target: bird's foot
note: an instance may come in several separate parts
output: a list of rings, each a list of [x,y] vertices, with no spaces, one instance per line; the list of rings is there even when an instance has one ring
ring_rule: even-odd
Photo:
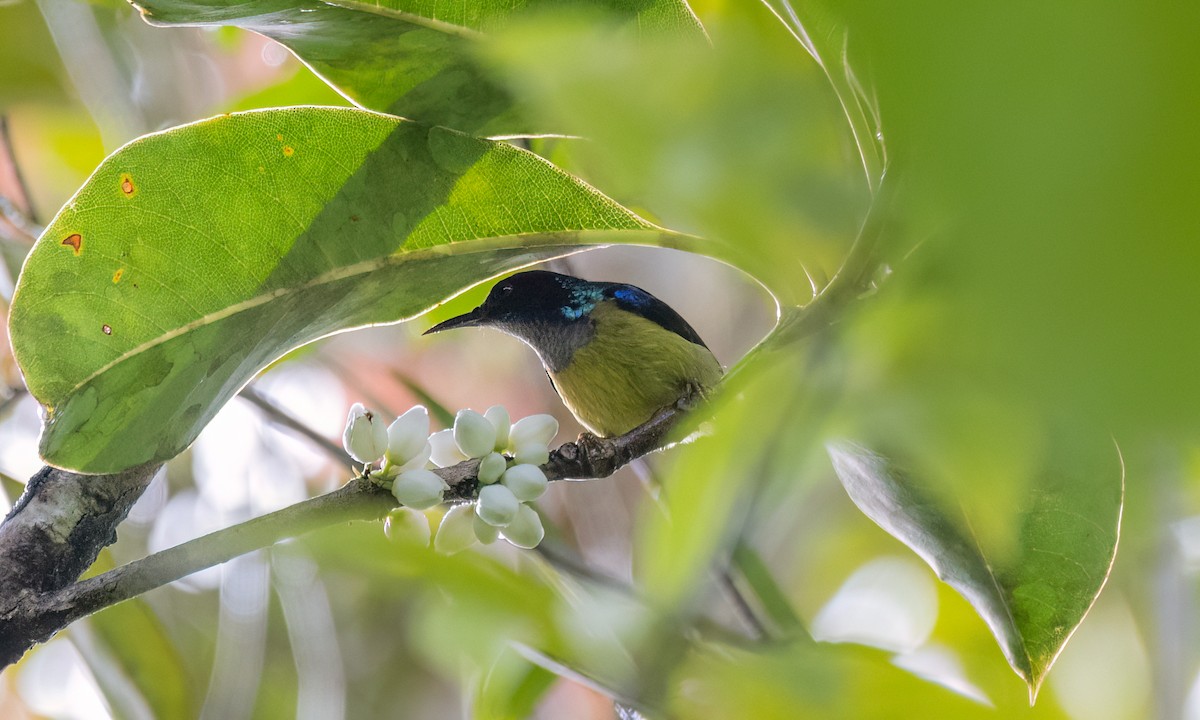
[[[579,435],[575,443],[578,448],[583,466],[590,472],[596,472],[601,468],[605,468],[612,464],[614,453],[611,443],[590,432],[585,431]]]
[[[695,408],[698,404],[708,396],[708,389],[698,383],[692,382],[687,382],[684,387],[681,395],[675,403],[675,408],[680,411],[688,411]]]

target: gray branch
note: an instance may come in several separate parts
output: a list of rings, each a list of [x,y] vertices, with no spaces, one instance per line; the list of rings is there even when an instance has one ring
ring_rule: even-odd
[[[36,643],[43,642],[74,621],[115,604],[256,549],[338,523],[379,520],[398,504],[391,494],[366,478],[356,478],[337,490],[190,541],[77,583],[73,581],[93,563],[100,550],[115,540],[115,528],[145,488],[157,467],[108,476],[85,476],[50,468],[38,472],[0,530],[0,664],[12,664]],[[665,408],[645,424],[621,437],[603,439],[590,436],[578,443],[570,441],[553,451],[543,469],[550,480],[605,478],[635,458],[664,446],[693,398],[687,398],[674,407]],[[436,471],[450,486],[446,502],[462,502],[478,496],[478,460],[470,460]]]

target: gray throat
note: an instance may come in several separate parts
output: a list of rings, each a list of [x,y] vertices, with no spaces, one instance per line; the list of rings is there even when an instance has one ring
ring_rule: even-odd
[[[588,318],[566,323],[525,322],[497,324],[497,328],[523,341],[535,350],[547,370],[553,373],[559,372],[567,367],[576,351],[590,342],[595,334],[593,324]]]

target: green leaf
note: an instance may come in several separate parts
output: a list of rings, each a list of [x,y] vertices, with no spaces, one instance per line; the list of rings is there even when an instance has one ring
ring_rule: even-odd
[[[334,87],[361,106],[481,135],[530,131],[513,109],[513,100],[506,88],[491,78],[485,65],[476,58],[477,45],[490,33],[508,24],[510,17],[555,4],[535,0],[441,3],[430,0],[383,0],[379,2],[299,0],[139,0],[135,3],[153,25],[233,25],[258,32],[287,46]],[[658,31],[700,36],[703,30],[683,0],[609,0],[598,4],[637,28],[638,32]]]
[[[1089,462],[1076,454],[1066,463],[1055,457],[1044,462],[1033,487],[1014,514],[1012,547],[974,531],[974,517],[965,504],[944,501],[933,488],[906,474],[882,456],[852,443],[840,442],[827,446],[835,469],[852,500],[874,522],[915,551],[942,579],[966,598],[989,626],[1010,665],[1028,684],[1031,702],[1063,646],[1087,613],[1106,581],[1116,553],[1123,499],[1123,468],[1114,449],[1103,462]]]
[[[555,674],[546,669],[531,663],[511,648],[506,648],[476,685],[472,716],[477,720],[519,720],[532,716],[538,704],[557,679]]]
[[[40,451],[49,464],[98,474],[167,459],[186,448],[217,410],[261,367],[296,346],[344,329],[410,318],[465,287],[492,276],[593,243],[629,242],[662,243],[670,236],[532,154],[507,145],[355,109],[293,108],[223,116],[141,138],[109,157],[53,221],[30,254],[15,292],[10,319],[13,348],[30,390],[47,410]]]

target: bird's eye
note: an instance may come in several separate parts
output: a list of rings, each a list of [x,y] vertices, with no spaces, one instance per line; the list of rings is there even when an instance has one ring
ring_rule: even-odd
[[[499,291],[501,296],[506,296],[511,294],[514,288],[510,285],[506,285],[501,287]]]

